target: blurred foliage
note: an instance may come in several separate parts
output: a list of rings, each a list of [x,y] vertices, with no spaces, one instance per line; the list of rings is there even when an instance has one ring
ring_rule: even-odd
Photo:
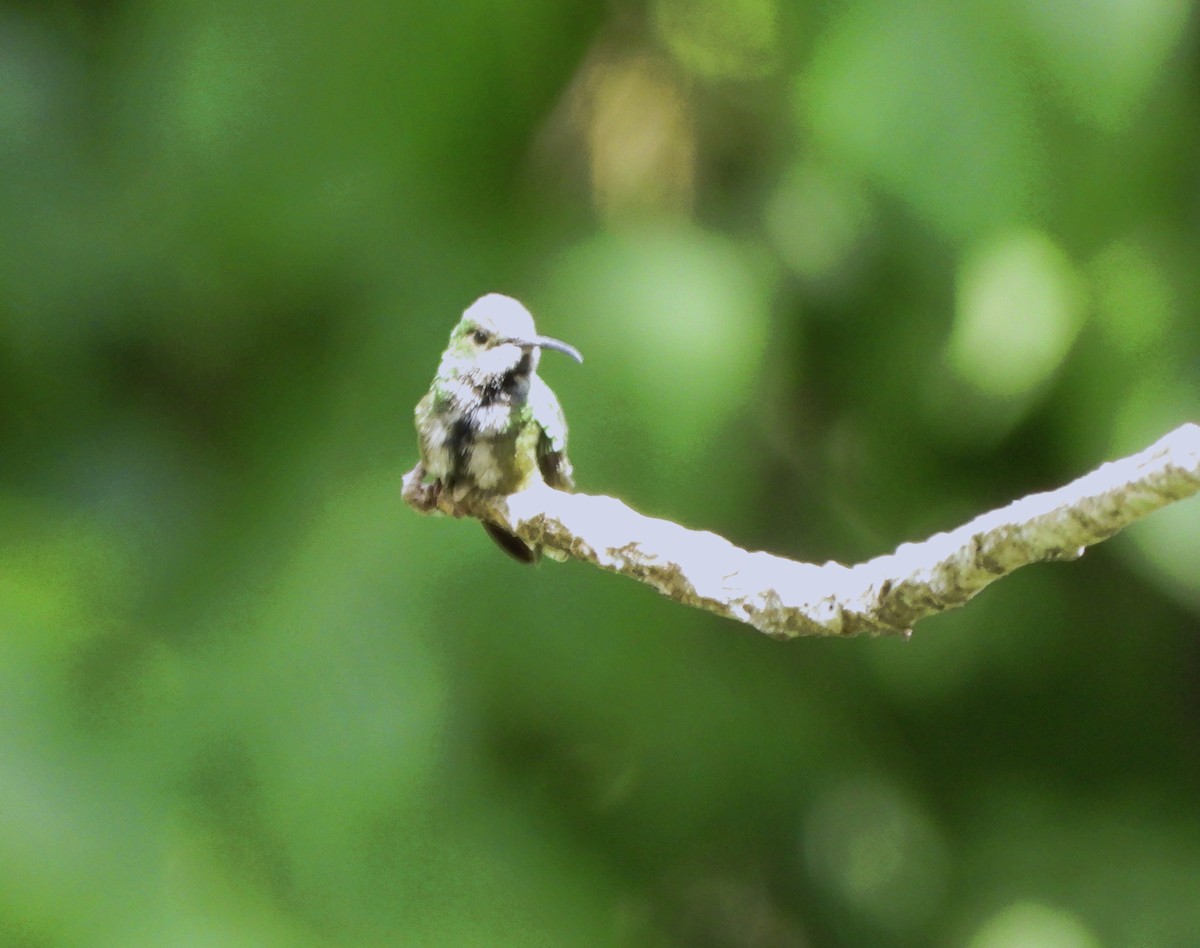
[[[901,641],[771,641],[575,563],[524,569],[503,558],[475,525],[416,517],[399,503],[399,475],[416,460],[411,418],[454,320],[476,296],[495,289],[522,297],[548,332],[580,346],[586,365],[547,358],[543,371],[568,411],[580,488],[797,558],[861,560],[1141,447],[1195,414],[1200,386],[1200,109],[1196,10],[1184,0],[784,3],[778,0],[297,4],[219,0],[53,0],[0,7],[0,944],[11,945],[814,945],[1125,946],[1200,944],[1199,504],[1173,507],[1073,564],[1035,567]]]

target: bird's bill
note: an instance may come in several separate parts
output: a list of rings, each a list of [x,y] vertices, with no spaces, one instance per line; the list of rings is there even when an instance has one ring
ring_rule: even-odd
[[[529,343],[543,349],[548,349],[560,352],[570,357],[579,363],[583,363],[583,358],[580,352],[576,348],[564,342],[550,337],[542,336],[536,336]]]

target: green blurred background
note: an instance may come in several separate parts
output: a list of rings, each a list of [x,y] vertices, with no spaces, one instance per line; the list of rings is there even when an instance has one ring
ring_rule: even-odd
[[[1072,564],[1027,569],[903,641],[772,641],[581,564],[514,565],[471,523],[418,517],[399,502],[399,477],[417,458],[411,415],[460,311],[487,290],[520,296],[547,332],[583,349],[583,367],[550,355],[542,370],[567,409],[579,487],[795,559],[860,561],[1138,449],[1196,415],[1200,381],[1200,30],[1187,0],[848,1],[702,0],[306,4],[220,0],[44,0],[0,7],[0,945],[240,945],[1177,946],[1200,944],[1200,502],[1173,506]]]

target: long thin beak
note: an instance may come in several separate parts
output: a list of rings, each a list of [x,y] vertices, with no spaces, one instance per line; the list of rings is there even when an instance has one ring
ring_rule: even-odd
[[[566,343],[550,337],[542,336],[537,336],[530,340],[521,343],[526,346],[535,346],[560,352],[570,357],[579,363],[583,363],[583,357],[577,349]]]

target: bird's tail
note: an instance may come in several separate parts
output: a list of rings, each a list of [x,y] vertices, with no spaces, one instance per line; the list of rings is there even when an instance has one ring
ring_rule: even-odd
[[[486,521],[481,521],[485,530],[498,546],[519,562],[529,564],[536,564],[540,557],[540,550],[530,546],[507,530],[493,523]]]

